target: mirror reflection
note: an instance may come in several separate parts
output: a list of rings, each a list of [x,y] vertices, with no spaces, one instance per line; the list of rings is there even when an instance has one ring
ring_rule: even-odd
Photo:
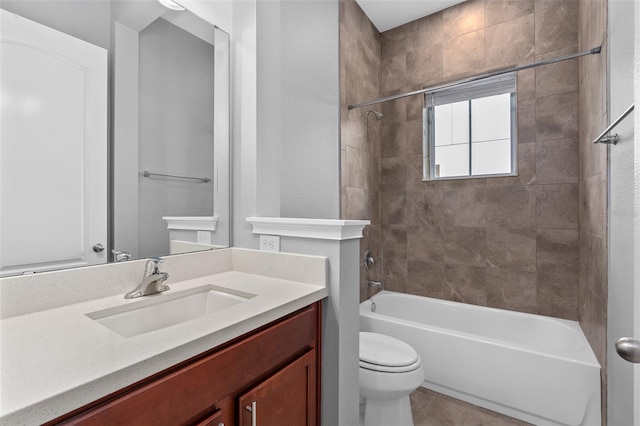
[[[229,246],[229,35],[186,10],[171,10],[156,1],[125,0],[121,1],[1,1],[1,65],[0,204],[0,276],[4,276],[209,249]]]

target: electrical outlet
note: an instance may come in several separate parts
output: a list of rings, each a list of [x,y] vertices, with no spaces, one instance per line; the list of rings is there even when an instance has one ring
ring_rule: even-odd
[[[280,236],[274,235],[260,235],[260,250],[266,251],[279,252],[280,250]]]
[[[204,244],[211,244],[211,232],[207,231],[197,231],[197,243]]]

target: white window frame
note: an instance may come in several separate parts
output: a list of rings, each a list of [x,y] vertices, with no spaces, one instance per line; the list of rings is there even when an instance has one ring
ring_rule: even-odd
[[[424,94],[423,122],[423,181],[444,180],[469,179],[514,176],[518,176],[517,153],[517,106],[516,83],[516,72],[511,72],[475,81],[438,89]],[[469,175],[440,177],[436,175],[434,110],[436,106],[497,95],[511,93],[511,171],[507,173],[493,174],[481,174],[473,175],[471,170],[472,142],[470,137],[469,148]],[[472,127],[470,120],[469,124],[470,132]]]

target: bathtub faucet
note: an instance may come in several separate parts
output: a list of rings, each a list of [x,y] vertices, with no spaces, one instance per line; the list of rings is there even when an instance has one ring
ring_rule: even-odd
[[[381,289],[379,290],[384,290],[383,282],[371,280],[367,280],[366,283],[367,287],[377,287]]]

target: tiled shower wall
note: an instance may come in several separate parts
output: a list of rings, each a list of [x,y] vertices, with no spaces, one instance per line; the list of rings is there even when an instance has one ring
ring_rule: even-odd
[[[361,300],[367,297],[364,281],[366,278],[381,279],[382,263],[379,257],[381,252],[381,224],[379,194],[380,166],[380,137],[381,121],[376,120],[374,114],[366,115],[366,109],[347,110],[348,105],[379,98],[379,90],[381,54],[379,33],[354,0],[340,0],[340,7],[341,127],[341,168],[342,218],[347,219],[366,219],[371,221],[371,225],[365,228],[361,249],[363,255],[365,247],[372,250],[376,256],[377,264],[368,271],[361,269]],[[372,105],[371,109],[380,111],[380,105]]]
[[[378,263],[372,270],[362,269],[362,279],[383,279],[387,289],[578,320],[601,364],[605,364],[607,285],[606,219],[607,164],[606,147],[589,143],[607,125],[606,68],[606,0],[473,0],[379,35],[354,0],[341,0],[342,181],[343,219],[370,219],[361,248],[372,249]],[[603,45],[603,53],[522,72],[518,76],[518,107],[519,177],[422,183],[422,100],[419,96],[371,107],[386,114],[382,122],[366,116],[363,109],[347,110],[349,104],[421,88],[507,66],[524,64]],[[370,296],[362,285],[361,299]],[[602,388],[607,389],[603,368]]]
[[[379,35],[353,0],[341,2],[341,54],[343,105],[342,120],[343,218],[372,220],[362,245],[372,250],[378,262],[373,271],[363,271],[364,278],[383,279],[386,289],[577,320],[580,266],[578,132],[578,60],[571,60],[518,73],[518,151],[519,173],[518,177],[422,182],[422,97],[416,96],[373,106],[385,114],[379,122],[359,109],[348,111],[345,105],[421,88],[509,66],[520,65],[578,51],[578,2],[573,0],[472,0]]]
[[[382,106],[380,199],[382,214],[382,251],[385,287],[389,289],[450,300],[572,319],[578,319],[579,234],[578,137],[578,61],[572,60],[518,73],[517,86],[518,116],[518,177],[422,182],[422,97],[418,96],[387,103]],[[510,66],[521,65],[578,51],[578,5],[576,1],[492,0],[472,0],[381,34],[381,97],[417,89]]]
[[[579,317],[581,326],[601,365],[606,366],[606,332],[607,310],[607,221],[606,217],[607,205],[607,149],[605,145],[595,145],[590,142],[608,125],[607,82],[607,52],[606,48],[607,28],[607,2],[602,0],[581,0],[579,7],[580,49],[584,50],[600,45],[604,48],[600,55],[582,58],[580,62],[579,75],[580,86],[579,119],[581,124],[579,133],[580,195],[580,243],[581,257],[579,279]],[[606,389],[606,368],[601,369],[602,389]],[[606,404],[604,400],[607,392],[603,392],[602,414],[606,420]]]

